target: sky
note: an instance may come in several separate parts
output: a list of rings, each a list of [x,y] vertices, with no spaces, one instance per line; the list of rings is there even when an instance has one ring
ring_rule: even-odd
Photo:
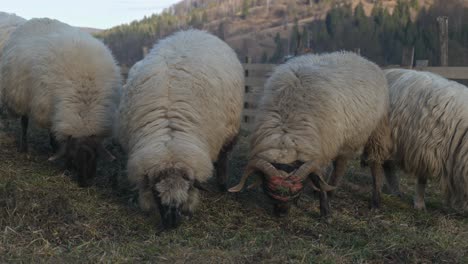
[[[0,0],[0,11],[12,13],[27,19],[38,17],[46,17],[53,18],[74,26],[106,29],[118,25],[142,18],[146,15],[148,16],[159,12],[175,3],[181,0],[80,0],[76,1],[46,0]]]

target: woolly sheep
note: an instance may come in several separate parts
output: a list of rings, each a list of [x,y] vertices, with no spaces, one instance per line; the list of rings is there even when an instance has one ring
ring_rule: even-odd
[[[65,156],[69,166],[77,167],[79,184],[85,186],[90,178],[94,177],[98,152],[106,154],[101,144],[102,140],[112,133],[112,117],[117,111],[121,81],[120,72],[109,50],[99,41],[88,34],[58,21],[44,18],[30,20],[17,28],[6,44],[0,64],[1,81],[0,86],[2,103],[11,114],[21,117],[22,129],[20,151],[27,152],[27,135],[28,121],[31,117],[39,127],[50,129],[51,145],[57,152],[50,160]]]
[[[266,192],[274,201],[274,212],[278,215],[287,214],[289,207],[289,201],[296,199],[302,191],[304,181],[309,180],[315,190],[320,191],[320,200],[321,216],[329,215],[327,192],[333,190],[345,172],[347,160],[351,158],[365,146],[372,164],[371,168],[374,176],[374,184],[381,185],[383,173],[379,164],[388,156],[390,145],[390,134],[388,126],[388,90],[385,76],[378,66],[353,53],[342,52],[319,55],[305,55],[291,59],[286,63],[277,67],[265,85],[265,90],[261,100],[250,144],[249,162],[239,185],[229,190],[236,193],[242,189],[249,175],[256,171],[262,172],[263,178],[258,178],[255,185],[264,180],[263,186]],[[322,179],[322,172],[334,159],[335,169],[331,177],[330,186]],[[376,191],[373,195],[373,205],[379,207],[380,193]]]
[[[198,202],[198,190],[193,186],[208,180],[213,172],[213,162],[217,161],[216,171],[219,182],[224,186],[226,179],[226,157],[239,131],[243,104],[244,84],[243,69],[233,50],[217,37],[202,31],[190,30],[178,32],[156,44],[148,55],[137,66],[137,70],[131,70],[130,78],[124,88],[120,109],[120,123],[119,136],[121,144],[128,154],[127,168],[129,181],[138,187],[140,207],[146,211],[159,209],[164,227],[169,228],[176,227],[180,221],[182,214],[191,214]]]
[[[134,75],[138,72],[141,65],[142,65],[142,61],[139,61],[135,63],[130,69],[128,73],[128,75],[127,80],[128,80],[132,79]]]
[[[394,146],[394,160],[403,170],[417,178],[418,182],[416,186],[414,205],[416,209],[425,209],[424,197],[426,182],[429,177],[438,181],[449,206],[466,211],[468,207],[468,156],[468,88],[458,83],[428,72],[420,72],[412,70],[392,69],[384,71],[389,82],[390,105],[391,112],[390,121]]]
[[[0,12],[0,60],[2,56],[2,51],[5,44],[14,30],[19,26],[25,22],[26,22],[26,20],[20,17],[13,14],[2,12]],[[2,114],[2,110],[1,101],[0,102],[0,114]],[[0,99],[1,97],[1,89],[0,91]]]
[[[15,15],[16,14],[11,14],[3,12],[0,12],[0,58],[1,56],[2,50],[6,42],[9,38],[13,31],[19,26],[26,22],[26,20],[25,19]]]

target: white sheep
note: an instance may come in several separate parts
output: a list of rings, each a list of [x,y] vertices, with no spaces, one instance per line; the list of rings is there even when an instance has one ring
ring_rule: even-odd
[[[142,65],[142,61],[141,60],[137,62],[130,68],[130,69],[128,73],[128,75],[127,80],[128,80],[132,79],[134,75],[138,72],[141,65]]]
[[[31,19],[17,28],[6,43],[0,63],[0,87],[2,104],[12,115],[21,117],[22,131],[20,146],[20,151],[27,151],[27,129],[29,117],[40,127],[50,129],[51,133],[51,143],[54,147],[61,146],[51,160],[66,156],[68,165],[77,166],[79,183],[83,186],[88,184],[88,179],[95,175],[97,152],[102,150],[101,141],[112,133],[112,118],[118,107],[121,82],[120,72],[109,50],[99,41],[88,34],[58,21],[45,19]]]
[[[6,42],[9,38],[12,33],[17,27],[26,22],[26,20],[25,19],[10,13],[0,12],[0,58],[1,56],[2,50]]]
[[[392,69],[385,72],[389,83],[390,105],[391,112],[390,121],[394,146],[394,158],[403,170],[417,178],[418,182],[416,186],[414,205],[416,209],[425,209],[424,195],[427,178],[432,178],[440,183],[441,188],[446,197],[448,205],[456,209],[468,210],[468,154],[468,88],[458,83],[428,72],[420,72],[412,70]]]
[[[353,53],[341,52],[320,55],[305,55],[295,58],[276,68],[266,84],[259,108],[251,140],[249,163],[239,185],[229,190],[236,193],[242,189],[248,176],[255,171],[262,171],[263,178],[257,178],[257,183],[264,178],[264,188],[275,203],[275,213],[280,215],[287,213],[289,206],[287,202],[298,197],[303,188],[303,181],[310,177],[314,189],[320,191],[320,204],[322,217],[329,214],[327,192],[335,189],[324,181],[321,175],[323,170],[334,160],[335,168],[330,181],[330,185],[337,185],[345,172],[347,160],[354,156],[365,146],[372,163],[371,167],[376,185],[381,185],[383,173],[380,164],[390,153],[390,134],[388,126],[388,94],[387,83],[382,70],[375,64]],[[373,193],[373,205],[379,207],[380,189]]]
[[[233,143],[239,131],[243,104],[244,84],[243,69],[233,50],[225,43],[211,34],[197,30],[179,31],[156,44],[148,55],[134,67],[139,67],[135,71],[132,69],[121,99],[119,139],[123,147],[128,153],[127,167],[129,181],[138,186],[140,205],[143,210],[152,210],[159,209],[165,227],[176,227],[182,213],[192,213],[198,201],[198,190],[194,187],[194,183],[207,181],[213,174],[213,162],[217,162],[217,178],[223,186],[226,180],[226,155]]]
[[[2,12],[0,12],[0,60],[2,56],[2,51],[5,44],[14,30],[19,26],[25,22],[26,22],[26,20],[20,17],[13,14]],[[2,110],[1,101],[0,102],[0,114],[2,114]],[[1,89],[0,91],[0,99],[1,97]]]

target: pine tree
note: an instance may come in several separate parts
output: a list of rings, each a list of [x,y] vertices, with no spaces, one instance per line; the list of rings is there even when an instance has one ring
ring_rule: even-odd
[[[243,0],[242,9],[242,15],[241,15],[244,20],[248,15],[249,13],[249,9],[250,5],[249,0]]]

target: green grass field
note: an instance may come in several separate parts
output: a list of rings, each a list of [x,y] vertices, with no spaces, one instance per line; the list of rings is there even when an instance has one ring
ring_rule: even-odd
[[[220,193],[203,193],[200,207],[191,220],[185,222],[175,231],[159,232],[157,214],[147,215],[138,210],[136,194],[125,181],[125,158],[116,146],[111,149],[119,159],[111,163],[102,161],[99,165],[98,177],[92,188],[79,188],[70,173],[62,169],[61,164],[47,162],[50,151],[47,137],[44,131],[30,133],[30,154],[17,154],[15,137],[18,130],[16,123],[9,128],[0,128],[0,263],[23,262],[84,263],[91,262],[131,263],[140,262],[163,263],[403,263],[468,263],[468,218],[445,208],[443,201],[435,186],[430,185],[427,197],[427,212],[416,212],[412,208],[413,180],[402,177],[403,198],[384,195],[382,209],[375,211],[368,210],[371,180],[367,170],[360,170],[357,160],[349,167],[346,180],[332,201],[333,214],[329,224],[319,218],[318,199],[308,190],[287,218],[274,218],[271,213],[271,205],[260,190],[236,194]],[[246,138],[242,137],[231,156],[230,170],[232,186],[236,182],[246,161]]]

